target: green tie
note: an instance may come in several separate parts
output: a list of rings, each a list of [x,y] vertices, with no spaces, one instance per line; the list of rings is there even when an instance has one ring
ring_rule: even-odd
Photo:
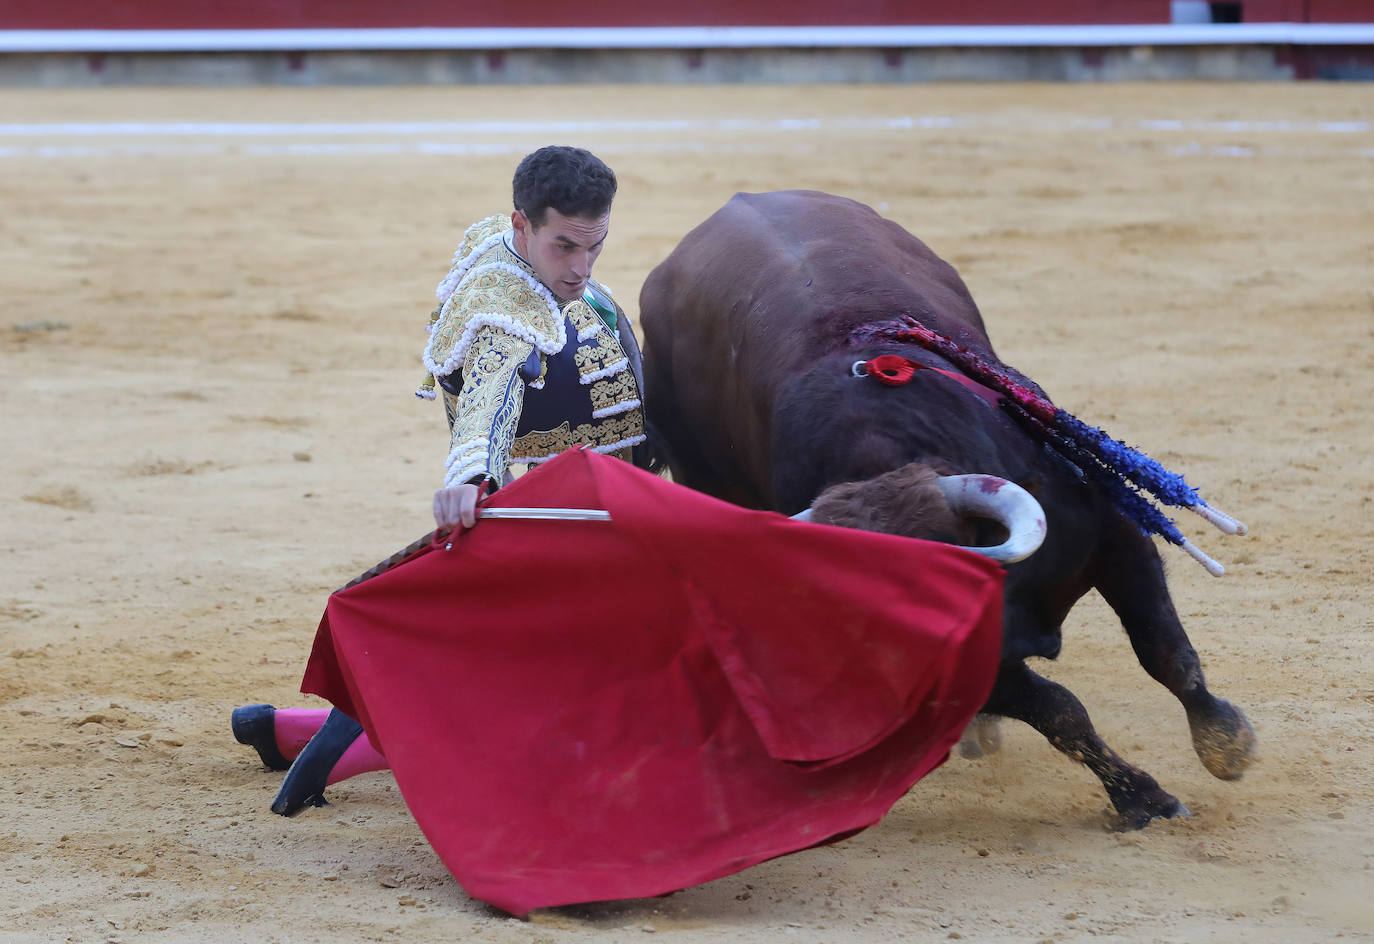
[[[601,318],[614,333],[617,329],[617,317],[614,303],[607,297],[589,283],[583,294],[583,299]]]

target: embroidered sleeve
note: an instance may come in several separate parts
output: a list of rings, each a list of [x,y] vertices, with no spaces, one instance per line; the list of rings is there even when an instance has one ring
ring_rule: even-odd
[[[524,395],[524,384],[517,371],[534,348],[529,342],[497,329],[488,328],[477,332],[464,360],[462,389],[458,396],[444,483],[446,487],[458,485],[484,472],[500,481],[507,469]]]

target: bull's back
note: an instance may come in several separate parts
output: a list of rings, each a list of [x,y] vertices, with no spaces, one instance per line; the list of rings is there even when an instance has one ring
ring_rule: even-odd
[[[700,471],[695,485],[747,504],[761,503],[770,475],[768,451],[775,398],[780,386],[823,355],[845,348],[856,326],[910,315],[962,343],[988,348],[980,315],[958,273],[919,240],[861,203],[813,191],[785,191],[759,194],[740,193],[688,235],[646,281],[641,294],[641,316],[646,342],[647,401],[651,417],[664,433],[689,478]],[[725,493],[721,480],[748,482],[748,492]]]
[[[646,291],[658,291],[658,279],[672,284],[674,295],[691,300],[697,320],[711,327],[713,337],[698,340],[727,342],[718,329],[729,325],[729,344],[765,345],[796,339],[781,356],[803,360],[834,347],[857,324],[909,314],[950,335],[987,341],[979,312],[958,273],[909,232],[857,201],[814,191],[784,191],[758,194],[740,193],[688,235],[646,282]]]

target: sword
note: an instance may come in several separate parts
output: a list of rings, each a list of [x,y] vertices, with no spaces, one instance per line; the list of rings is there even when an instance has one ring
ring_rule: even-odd
[[[597,509],[516,507],[496,508],[478,507],[477,518],[511,519],[612,521],[609,511]],[[335,593],[345,590],[388,571],[435,541],[437,537],[447,529],[435,529],[367,570],[338,589]],[[445,545],[445,551],[452,548],[451,538]]]
[[[562,508],[507,507],[509,508],[477,508],[477,518],[493,518],[557,520],[583,520],[610,521],[611,517],[609,511],[596,509]]]

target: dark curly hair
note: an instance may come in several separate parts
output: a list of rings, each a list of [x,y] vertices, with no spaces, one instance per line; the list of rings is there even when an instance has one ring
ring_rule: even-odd
[[[527,155],[516,168],[513,181],[513,203],[515,208],[523,213],[536,228],[542,225],[550,208],[565,216],[597,218],[608,212],[617,189],[616,175],[605,163],[585,149],[565,146],[547,146]]]

